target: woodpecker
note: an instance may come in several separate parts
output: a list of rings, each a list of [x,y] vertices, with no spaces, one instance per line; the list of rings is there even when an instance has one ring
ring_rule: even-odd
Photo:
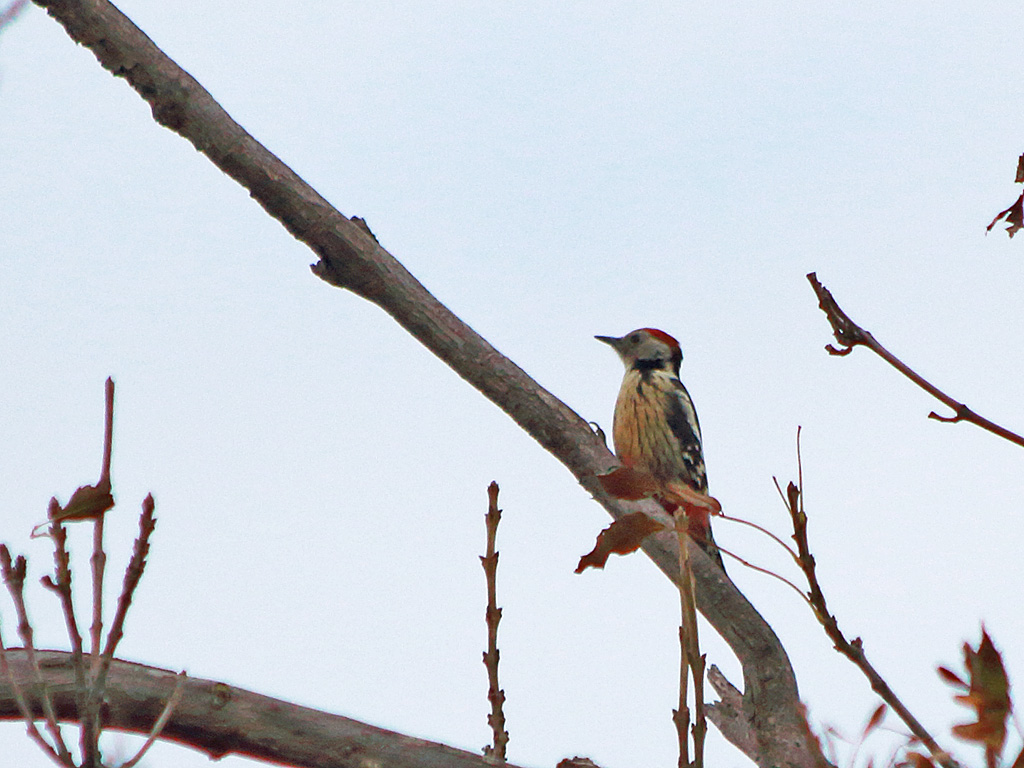
[[[661,483],[681,481],[698,492],[707,494],[708,486],[699,423],[692,399],[679,378],[680,365],[683,357],[678,341],[664,331],[642,327],[621,337],[595,336],[598,340],[610,345],[618,354],[626,369],[615,406],[613,425],[613,437],[616,454],[624,465],[648,473]],[[711,535],[710,525],[690,519],[690,534],[724,570],[721,556]],[[670,514],[676,507],[675,503],[659,500]]]

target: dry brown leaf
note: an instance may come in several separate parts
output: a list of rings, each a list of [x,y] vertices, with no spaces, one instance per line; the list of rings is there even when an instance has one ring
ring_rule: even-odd
[[[1022,228],[1024,228],[1024,192],[1022,192],[1019,198],[1008,208],[998,214],[985,229],[987,233],[1001,220],[1010,225],[1005,229],[1011,238]]]
[[[36,525],[31,534],[33,538],[45,535],[42,531],[55,522],[64,522],[76,520],[87,520],[96,519],[114,506],[114,501],[111,491],[109,482],[101,482],[96,485],[86,485],[78,488],[72,495],[67,504],[62,507],[55,498],[51,499],[48,511],[48,522]]]
[[[710,516],[721,513],[721,505],[715,498],[699,492],[681,482],[673,482],[668,484],[660,498],[664,506],[671,511],[681,506],[687,517],[688,523],[688,534],[695,540],[699,542],[706,542],[709,536],[710,526]]]
[[[637,550],[648,535],[665,529],[664,524],[642,512],[634,512],[615,521],[598,535],[594,549],[581,558],[574,573],[580,573],[588,567],[603,568],[610,554],[628,554]]]
[[[658,494],[661,489],[660,483],[650,474],[630,467],[622,466],[608,473],[596,476],[607,493],[616,498],[627,500],[638,500],[652,497]]]
[[[963,647],[964,661],[969,680],[968,693],[955,696],[956,701],[975,709],[976,721],[954,726],[952,732],[956,737],[984,745],[989,764],[1001,753],[1006,739],[1006,727],[1011,708],[1009,692],[1009,683],[1000,654],[983,628],[981,640],[976,650],[966,643]]]
[[[722,508],[720,503],[715,498],[700,492],[681,482],[671,482],[666,484],[664,495],[667,501],[685,507],[689,515],[691,510],[702,510],[705,517],[720,513]]]
[[[67,504],[56,513],[49,516],[51,521],[58,520],[62,521],[73,520],[94,519],[113,507],[114,503],[108,482],[95,485],[80,486],[72,495]]]

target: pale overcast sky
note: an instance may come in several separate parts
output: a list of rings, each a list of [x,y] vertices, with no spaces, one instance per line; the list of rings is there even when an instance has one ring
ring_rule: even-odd
[[[851,315],[924,375],[993,420],[1024,430],[1023,244],[984,226],[1019,194],[1012,181],[1021,140],[1024,7],[1018,2],[535,2],[247,3],[127,0],[119,6],[253,134],[346,214],[365,217],[383,244],[455,312],[585,418],[609,426],[622,366],[593,336],[659,326],[682,340],[684,377],[702,420],[711,490],[729,512],[786,533],[786,517],[770,480],[795,476],[794,432],[802,424],[807,503],[821,580],[841,624],[942,742],[966,715],[934,673],[987,623],[1016,683],[1024,679],[1024,613],[1021,609],[1024,451],[975,428],[927,420],[936,403],[863,349],[839,360],[825,354],[829,331],[804,276],[814,269]],[[141,499],[152,490],[159,520],[149,567],[129,617],[121,654],[472,750],[487,744],[483,553],[487,482],[501,483],[501,666],[512,762],[540,766],[580,753],[609,768],[675,765],[678,596],[643,556],[613,559],[605,572],[572,573],[608,517],[562,466],[373,305],[322,283],[307,269],[316,258],[188,143],[152,122],[147,105],[35,6],[0,36],[0,539],[29,556],[34,580],[50,567],[47,543],[27,539],[49,500],[97,477],[101,447],[103,379],[112,374],[119,387],[113,473],[118,506],[107,523],[112,575],[126,561]],[[863,677],[833,651],[809,612],[786,587],[732,563],[730,573],[787,645],[814,725],[855,736],[877,703]],[[719,521],[715,538],[754,562],[787,568],[766,540]],[[41,646],[68,647],[55,599],[36,586],[30,600]],[[4,765],[49,765],[16,724],[0,727]],[[204,756],[165,745],[146,761],[150,767],[208,765]],[[712,729],[708,764],[723,768],[749,764]],[[707,658],[742,683],[728,648],[704,626]],[[889,754],[885,738],[860,750],[883,763]],[[14,643],[11,604],[0,598],[6,640]],[[73,539],[83,567],[89,534],[82,526]],[[113,735],[108,748],[126,755],[130,740]]]

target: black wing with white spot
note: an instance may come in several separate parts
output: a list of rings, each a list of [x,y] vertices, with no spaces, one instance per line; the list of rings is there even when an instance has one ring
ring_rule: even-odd
[[[668,425],[677,440],[684,464],[690,476],[681,478],[700,492],[707,492],[707,480],[702,448],[701,434],[697,415],[691,399],[684,385],[679,380],[674,380],[675,389],[671,396],[668,411]]]

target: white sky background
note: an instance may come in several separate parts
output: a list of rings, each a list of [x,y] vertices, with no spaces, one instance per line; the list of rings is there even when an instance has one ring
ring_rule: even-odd
[[[316,3],[132,2],[120,7],[219,100],[231,115],[346,214],[364,216],[382,243],[451,309],[579,413],[608,427],[622,370],[613,353],[591,337],[655,325],[679,337],[685,352],[683,375],[702,417],[711,488],[729,512],[786,532],[787,521],[770,479],[795,477],[794,431],[802,424],[807,502],[822,584],[840,622],[941,742],[966,715],[934,673],[987,623],[1016,682],[1024,681],[1021,536],[1024,452],[969,425],[943,425],[924,418],[937,404],[864,349],[838,360],[822,351],[831,336],[804,275],[814,269],[854,319],[934,382],[992,419],[1023,430],[1024,245],[983,227],[1019,193],[1012,183],[1021,137],[1024,7],[1013,2],[706,3]],[[564,468],[376,307],[318,281],[307,268],[316,258],[188,143],[152,122],[147,105],[34,6],[0,40],[0,539],[29,556],[34,585],[52,563],[46,542],[27,540],[53,493],[62,498],[99,474],[103,379],[113,374],[118,386],[113,477],[118,506],[107,522],[113,601],[145,493],[153,491],[160,523],[119,654],[474,750],[487,744],[483,552],[487,482],[501,483],[501,669],[513,762],[541,766],[580,753],[608,768],[675,765],[678,599],[665,578],[642,556],[614,559],[605,572],[571,572],[609,518]],[[779,583],[730,563],[730,574],[778,632],[791,655],[813,721],[855,736],[877,702],[861,675],[836,653],[799,599]],[[35,585],[30,600],[40,646],[68,647],[55,599]],[[766,540],[719,522],[718,541],[759,562],[787,568]],[[1,727],[2,765],[48,766],[17,724]],[[725,645],[705,626],[707,657],[739,685],[740,671]],[[165,745],[147,766],[207,766],[204,756]],[[712,730],[709,765],[749,765]],[[84,587],[88,530],[80,525],[74,540]],[[6,641],[16,643],[7,596],[0,603]],[[882,762],[890,755],[884,739],[861,750]],[[129,740],[114,735],[107,748],[127,753]]]

